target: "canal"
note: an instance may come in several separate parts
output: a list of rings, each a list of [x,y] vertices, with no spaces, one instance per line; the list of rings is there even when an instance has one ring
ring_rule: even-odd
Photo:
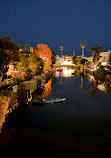
[[[95,80],[94,76],[88,75],[86,76],[78,74],[76,75],[72,75],[72,72],[68,70],[56,73],[56,78],[53,79],[51,87],[47,87],[47,92],[48,98],[60,98],[67,97],[66,102],[53,104],[44,105],[34,104],[29,104],[29,105],[22,103],[14,110],[9,115],[5,117],[5,122],[3,123],[0,135],[0,151],[4,156],[21,157],[25,156],[38,157],[42,157],[46,156],[51,157],[65,157],[69,158],[75,157],[79,158],[80,157],[91,157],[95,158],[102,157],[111,157],[111,150],[110,152],[111,145],[111,84],[103,81]],[[33,94],[33,99],[36,99],[36,94]]]

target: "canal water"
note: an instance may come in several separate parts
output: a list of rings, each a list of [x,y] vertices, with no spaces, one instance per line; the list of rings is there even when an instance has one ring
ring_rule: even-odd
[[[111,84],[103,81],[95,80],[93,76],[89,75],[88,76],[78,75],[72,75],[72,71],[64,70],[64,72],[56,72],[56,78],[53,79],[51,87],[49,89],[50,93],[47,98],[60,98],[67,97],[66,102],[45,105],[33,104],[29,104],[29,105],[21,103],[18,108],[17,108],[5,118],[5,121],[2,127],[0,135],[0,152],[4,156],[21,157],[25,156],[38,157],[65,157],[69,158],[75,157],[79,158],[85,157],[89,158],[90,157],[96,158],[103,157],[111,157],[111,94]],[[35,99],[36,95],[32,97]]]

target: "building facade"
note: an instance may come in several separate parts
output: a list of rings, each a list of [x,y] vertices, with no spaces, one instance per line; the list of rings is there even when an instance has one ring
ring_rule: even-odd
[[[109,64],[109,62],[111,54],[111,50],[108,50],[108,52],[102,52],[98,55],[100,55],[99,63],[100,61],[101,65],[105,65]]]

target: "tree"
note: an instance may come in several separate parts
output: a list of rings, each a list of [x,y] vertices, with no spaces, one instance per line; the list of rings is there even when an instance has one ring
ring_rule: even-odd
[[[30,53],[30,45],[26,44],[25,44],[21,46],[22,51],[26,53]]]
[[[77,57],[75,56],[73,56],[72,59],[73,64],[76,64],[77,62]]]
[[[86,47],[86,43],[85,42],[81,42],[80,47],[81,45],[82,51],[82,57],[84,57],[84,48]]]
[[[29,60],[29,67],[33,73],[34,75],[41,74],[43,72],[43,68],[44,64],[43,60],[39,58],[40,57],[36,54],[34,53],[30,55]]]
[[[3,76],[6,72],[8,70],[8,66],[11,60],[12,61],[18,61],[19,59],[18,51],[19,47],[19,45],[14,42],[9,38],[11,37],[2,37],[4,38],[0,38],[0,72],[1,72],[0,76],[4,77]]]
[[[99,54],[99,53],[103,48],[97,45],[99,44],[95,43],[95,46],[90,48],[89,51],[92,52],[93,60],[94,64],[97,65],[100,57]]]
[[[80,64],[82,64],[84,66],[88,60],[86,59],[81,59]]]
[[[52,50],[51,49],[52,55],[52,59],[51,57],[52,61],[52,65],[55,64],[56,60],[56,53]]]
[[[6,72],[8,69],[8,65],[10,61],[8,59],[9,56],[4,52],[1,50],[0,51],[0,77],[3,77]]]
[[[19,50],[19,45],[14,42],[9,38],[11,37],[2,37],[4,38],[0,38],[0,49],[4,51],[8,51],[7,50],[11,51],[15,51]]]
[[[18,69],[22,71],[23,70],[27,70],[29,65],[29,61],[27,57],[26,59],[25,56],[21,55],[20,57],[20,61],[18,62],[16,66],[17,68]]]
[[[37,46],[34,50],[34,54],[35,52],[44,62],[44,69],[43,70],[45,74],[50,68],[52,64],[52,58],[51,60],[52,56],[52,53],[50,48],[45,44],[37,44]]]

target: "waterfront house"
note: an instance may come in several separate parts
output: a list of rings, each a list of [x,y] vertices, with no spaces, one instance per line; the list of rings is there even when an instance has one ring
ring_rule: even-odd
[[[110,60],[111,50],[108,50],[108,52],[102,52],[98,55],[100,55],[99,63],[100,62],[102,66],[105,66],[110,64]]]

